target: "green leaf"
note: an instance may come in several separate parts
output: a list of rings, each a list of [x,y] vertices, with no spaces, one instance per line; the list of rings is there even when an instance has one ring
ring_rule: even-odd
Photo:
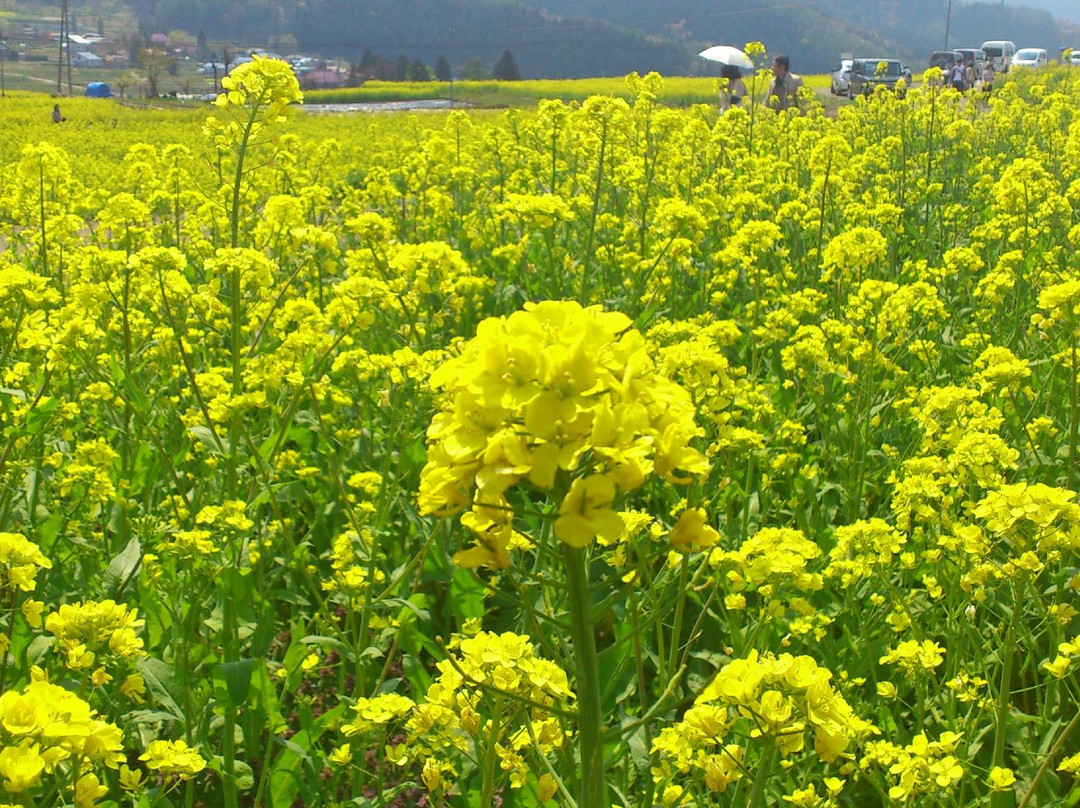
[[[273,741],[282,746],[294,755],[303,760],[309,761],[310,757],[304,749],[296,743],[289,739],[275,735]]]
[[[485,614],[484,590],[482,585],[475,575],[466,569],[455,568],[451,582],[450,595],[449,601],[454,611],[461,620],[481,617]]]
[[[250,693],[252,675],[257,660],[248,658],[234,662],[224,663],[219,666],[221,676],[225,683],[228,696],[233,706],[241,706],[245,704]]]
[[[241,760],[234,760],[232,766],[232,771],[231,776],[236,787],[239,791],[245,791],[251,789],[255,783],[254,773],[250,765]],[[214,755],[211,765],[212,768],[219,773],[222,778],[226,777],[225,764],[223,757],[219,755]]]
[[[31,641],[26,650],[26,657],[25,661],[27,665],[33,665],[38,664],[44,655],[54,644],[55,638],[46,636],[38,636]]]
[[[315,645],[328,647],[338,651],[344,655],[349,655],[352,653],[345,644],[335,638],[322,635],[309,635],[302,638],[300,642],[306,645]]]
[[[215,433],[208,427],[204,425],[197,425],[189,428],[188,432],[204,446],[211,454],[218,456],[223,456],[229,452],[229,446],[226,438],[219,436],[215,441]],[[221,448],[220,450],[218,441],[220,441]]]
[[[138,671],[143,677],[148,688],[159,704],[180,721],[185,721],[184,713],[179,706],[171,691],[174,684],[174,673],[172,667],[160,660],[151,657],[147,657],[140,660],[137,666]]]
[[[245,791],[254,787],[255,781],[254,774],[251,766],[242,760],[235,760],[233,766],[233,773],[237,789],[241,791]]]
[[[123,550],[111,560],[103,578],[103,585],[106,590],[112,592],[115,597],[121,590],[132,578],[141,561],[142,556],[140,540],[136,537],[132,537]]]

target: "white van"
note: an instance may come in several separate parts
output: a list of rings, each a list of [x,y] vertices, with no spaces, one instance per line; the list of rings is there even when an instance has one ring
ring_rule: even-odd
[[[982,44],[982,49],[993,66],[995,71],[1000,73],[1008,71],[1016,51],[1015,43],[1007,41],[987,41]]]

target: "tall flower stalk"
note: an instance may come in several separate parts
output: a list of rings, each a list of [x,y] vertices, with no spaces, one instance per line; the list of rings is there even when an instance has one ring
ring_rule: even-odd
[[[587,565],[588,549],[598,537],[613,542],[623,533],[624,522],[615,509],[616,500],[656,477],[683,484],[710,469],[704,457],[688,443],[701,433],[694,421],[694,408],[687,391],[657,372],[641,335],[624,315],[570,302],[551,301],[532,305],[508,317],[482,321],[475,338],[432,376],[432,386],[446,393],[430,427],[428,460],[421,477],[419,500],[423,512],[446,516],[461,513],[461,522],[475,538],[475,545],[453,556],[458,566],[506,569],[535,546],[517,527],[553,518],[553,536],[562,547],[562,575],[557,585],[565,593],[573,650],[572,668],[577,672],[579,767],[577,802],[580,808],[602,808],[608,804],[603,749],[604,709]],[[541,491],[550,504],[538,511],[532,492]],[[540,541],[550,533],[541,529],[535,536]]]
[[[226,256],[228,284],[232,397],[239,397],[243,391],[243,294],[244,256],[240,254],[240,215],[246,156],[266,126],[284,120],[288,104],[302,101],[302,94],[291,66],[282,60],[256,58],[242,65],[222,80],[223,90],[214,103],[229,114],[228,121],[213,117],[207,119],[206,130],[221,153],[233,153],[235,164],[228,211],[230,231],[229,240],[232,256]],[[244,679],[245,673],[250,676],[250,667],[241,665],[237,601],[251,585],[237,573],[240,551],[237,546],[232,568],[220,583],[223,619],[223,674],[227,681]],[[223,792],[227,808],[237,808],[238,792],[234,774],[236,761],[235,732],[242,699],[237,696],[246,692],[246,685],[242,681],[229,687],[222,732]],[[241,414],[235,410],[230,417],[224,501],[234,500],[237,494],[241,423]]]

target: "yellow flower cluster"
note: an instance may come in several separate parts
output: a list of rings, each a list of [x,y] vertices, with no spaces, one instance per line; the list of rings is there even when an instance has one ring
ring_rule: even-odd
[[[879,664],[897,664],[908,678],[914,678],[933,672],[944,660],[945,649],[933,641],[925,640],[921,642],[913,640],[901,642],[897,647],[891,649],[879,659]]]
[[[743,744],[728,742],[740,736],[763,740],[789,756],[804,750],[807,730],[812,733],[815,753],[826,764],[851,754],[852,747],[877,731],[871,723],[858,717],[845,699],[831,685],[832,674],[808,656],[760,655],[754,650],[747,657],[734,660],[721,669],[678,723],[661,731],[651,750],[659,756],[659,765],[653,768],[654,779],[660,784],[687,777],[702,779],[709,791],[722,792],[745,772],[746,749]]]
[[[288,105],[302,102],[303,98],[295,72],[290,64],[282,60],[255,56],[252,61],[240,65],[221,80],[223,90],[214,103],[224,109],[235,107],[250,107],[261,110],[260,118],[252,128],[251,136],[255,136],[262,125],[279,122],[285,118]],[[243,128],[242,122],[234,121],[224,124],[213,117],[207,120],[207,130],[222,146],[235,144],[239,139]]]
[[[38,545],[28,540],[22,534],[0,533],[0,562],[3,566],[5,574],[2,588],[20,592],[30,592],[34,590],[36,573],[41,569],[51,569],[52,563],[40,550]]]
[[[865,769],[873,765],[884,769],[890,776],[892,783],[888,792],[890,798],[899,802],[931,800],[946,798],[951,794],[964,775],[964,769],[959,759],[954,755],[962,739],[962,735],[952,732],[945,732],[935,741],[930,741],[925,734],[918,733],[909,745],[903,747],[886,741],[869,742],[859,766]]]
[[[535,778],[528,761],[537,755],[546,756],[563,747],[568,737],[560,719],[567,702],[574,698],[564,670],[536,654],[534,645],[527,637],[509,632],[498,634],[484,631],[457,641],[457,649],[450,659],[437,663],[439,674],[420,703],[395,693],[384,693],[371,698],[359,698],[353,706],[355,718],[341,727],[345,737],[356,738],[378,730],[386,740],[391,726],[403,721],[408,738],[387,748],[388,759],[401,766],[419,762],[423,770],[422,779],[429,791],[442,795],[452,786],[452,778],[476,748],[508,777],[511,788],[519,789]],[[351,743],[337,748],[334,759],[340,766],[352,760]]]
[[[622,533],[622,522],[614,507],[617,494],[638,488],[653,474],[674,482],[685,482],[709,469],[704,457],[689,443],[702,432],[694,423],[694,408],[685,390],[658,373],[643,338],[624,315],[574,303],[552,301],[530,305],[507,318],[492,318],[480,324],[475,338],[431,376],[432,387],[445,391],[442,407],[428,430],[429,456],[421,478],[419,501],[422,512],[447,515],[468,511],[462,521],[476,536],[477,546],[455,556],[455,562],[464,566],[507,567],[513,536],[514,509],[506,495],[512,487],[522,483],[546,493],[559,504],[554,535],[572,547],[585,547],[599,535],[613,541]]]
[[[185,741],[154,740],[148,744],[145,753],[138,758],[145,762],[147,768],[161,773],[166,779],[173,778],[187,780],[194,777],[205,769],[206,762],[196,749],[191,748]]]
[[[61,605],[59,609],[49,614],[45,621],[45,629],[55,636],[66,657],[66,665],[73,670],[86,670],[109,659],[125,660],[144,655],[143,641],[135,632],[145,624],[133,609],[109,599],[100,602],[90,601]]]
[[[118,727],[96,717],[96,712],[78,696],[41,678],[37,678],[20,691],[10,690],[0,695],[0,775],[3,789],[11,796],[40,794],[43,799],[51,788],[65,790],[74,782],[76,794],[101,796],[100,784],[93,768],[100,766],[116,769],[125,758],[122,748],[122,733]]]

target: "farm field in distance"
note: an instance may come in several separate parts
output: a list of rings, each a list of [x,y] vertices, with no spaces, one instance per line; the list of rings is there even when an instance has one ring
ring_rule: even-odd
[[[15,90],[0,102],[0,803],[22,806],[624,806],[937,806],[1030,808],[1080,802],[1080,354],[1080,85],[1068,69],[1012,73],[986,95],[943,88],[932,71],[901,100],[886,91],[838,105],[812,86],[795,112],[752,106],[717,114],[715,79],[627,79],[456,88],[503,99],[510,108],[341,116],[305,113],[291,67],[271,59],[239,67],[218,106],[137,106],[112,100],[59,98],[66,121],[51,123],[52,97]]]

